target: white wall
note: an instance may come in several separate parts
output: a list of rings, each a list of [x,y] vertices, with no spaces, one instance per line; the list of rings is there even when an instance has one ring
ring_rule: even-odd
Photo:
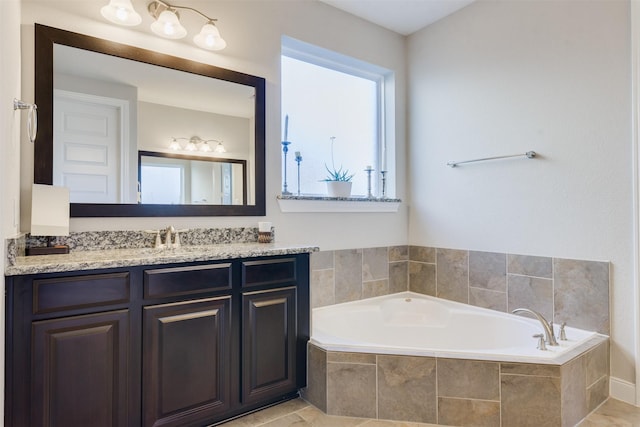
[[[280,164],[281,160],[280,97],[279,80],[281,35],[286,35],[396,71],[396,117],[397,167],[399,171],[405,171],[405,38],[314,0],[190,1],[180,2],[219,19],[217,24],[229,47],[220,53],[207,52],[192,46],[188,38],[178,42],[157,38],[147,29],[152,19],[145,13],[147,1],[134,0],[133,4],[143,17],[142,29],[129,29],[110,24],[100,16],[99,10],[106,2],[101,0],[73,1],[49,0],[35,0],[24,3],[22,12],[23,35],[23,80],[33,82],[33,27],[34,22],[188,58],[267,78],[267,113],[266,121],[267,207],[266,218],[251,217],[187,218],[71,219],[71,231],[133,229],[168,226],[169,222],[178,228],[256,225],[258,220],[271,220],[277,231],[277,240],[319,244],[322,249],[334,249],[405,244],[408,222],[406,204],[398,213],[334,214],[282,214],[275,199],[281,190]],[[23,154],[21,162],[21,187],[27,192],[32,180],[33,151]],[[397,196],[404,197],[405,175],[401,173],[397,180]]]
[[[628,1],[479,1],[408,38],[409,134],[410,244],[568,258],[611,261],[612,376],[634,384],[634,314],[631,101],[631,71],[629,5]],[[535,160],[506,160],[449,168],[446,161],[522,153],[532,149],[540,154]]]
[[[0,97],[2,107],[0,109],[0,265],[4,266],[5,252],[5,239],[16,235],[18,231],[19,167],[20,139],[20,126],[24,124],[26,112],[13,111],[12,99],[16,98],[21,99],[20,84],[20,0],[1,0],[0,5],[0,51],[2,55],[0,66]],[[5,319],[5,309],[4,298],[0,298],[0,366],[4,366]],[[4,402],[4,368],[0,372],[0,402]],[[4,419],[4,405],[0,405],[0,420]],[[33,98],[22,98],[27,102],[33,102]],[[4,280],[0,288],[4,296]]]

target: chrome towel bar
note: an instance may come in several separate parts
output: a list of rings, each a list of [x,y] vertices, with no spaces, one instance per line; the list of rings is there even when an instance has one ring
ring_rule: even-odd
[[[520,157],[526,157],[530,159],[534,158],[536,155],[536,151],[528,151],[527,153],[521,154],[510,155],[490,157],[461,161],[451,161],[446,164],[452,168],[461,164],[477,162],[493,160],[509,158]]]

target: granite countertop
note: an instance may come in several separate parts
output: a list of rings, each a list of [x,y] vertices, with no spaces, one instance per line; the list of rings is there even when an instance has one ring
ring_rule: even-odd
[[[17,257],[14,264],[5,267],[5,275],[10,276],[45,273],[86,270],[144,265],[150,265],[243,258],[295,254],[319,251],[318,246],[276,243],[232,243],[157,249],[152,248],[116,249],[107,250],[75,251],[64,255],[26,256]]]

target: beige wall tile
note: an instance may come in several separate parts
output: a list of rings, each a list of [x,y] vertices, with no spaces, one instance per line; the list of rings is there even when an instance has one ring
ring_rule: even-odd
[[[312,252],[310,258],[310,270],[327,269],[334,268],[334,251],[320,251],[318,252]]]
[[[498,311],[505,312],[507,311],[507,293],[477,288],[469,287],[469,304],[479,307],[486,308]]]
[[[560,377],[560,367],[552,365],[531,364],[517,363],[501,363],[501,374],[522,375],[532,375],[539,376]]]
[[[499,363],[493,362],[453,359],[443,359],[439,358],[437,361],[437,371],[438,397],[447,397],[477,399],[491,400],[500,401],[500,371]]]
[[[553,321],[553,281],[549,279],[544,279],[532,277],[508,274],[508,311],[510,312],[517,308],[527,308],[539,312],[549,321]]]
[[[367,281],[385,279],[389,278],[388,265],[388,247],[380,247],[378,248],[364,248],[362,251],[363,262],[362,260],[362,280]]]
[[[512,375],[501,375],[501,409],[502,425],[506,427],[526,427],[557,426],[561,425],[560,391],[561,389],[560,378]]]
[[[421,262],[409,261],[409,290],[415,292],[433,296],[436,296],[436,265]]]
[[[376,418],[376,365],[369,365],[334,363],[327,364],[327,414],[334,415],[357,417]]]
[[[506,292],[506,287],[507,283],[506,276],[506,254],[502,253],[493,253],[487,252],[469,251],[469,286],[479,288],[497,291]]]
[[[409,265],[408,261],[401,261],[397,262],[389,262],[389,292],[394,293],[408,291],[409,289]],[[434,282],[435,280],[435,270],[434,272]]]
[[[303,391],[303,398],[318,408],[326,412],[327,408],[327,353],[314,345],[308,343],[307,368],[307,386]]]
[[[334,271],[333,269],[325,269],[323,270],[312,270],[310,276],[310,284],[311,308],[325,306],[335,304]]]
[[[544,278],[552,278],[553,269],[552,262],[552,258],[548,257],[533,256],[508,254],[507,259],[507,272],[513,274],[523,275]]]
[[[601,404],[608,399],[609,395],[609,384],[610,380],[609,376],[605,376],[587,388],[587,411],[591,412],[597,408]]]
[[[439,424],[454,426],[495,427],[500,427],[500,402],[454,398],[456,399],[438,397],[438,420]]]
[[[598,381],[604,376],[608,376],[610,371],[609,352],[609,343],[607,340],[591,350],[585,355],[586,365],[586,386],[588,387]]]
[[[379,355],[377,364],[378,370],[378,418],[427,423],[437,423],[436,402],[436,363],[435,358],[423,357],[411,357]]]
[[[435,248],[430,247],[416,246],[409,246],[409,260],[430,263],[436,263],[436,252]]]
[[[438,248],[436,251],[436,262],[437,266],[436,275],[436,295],[437,297],[464,303],[468,303],[468,290],[469,284],[468,279],[469,275],[468,266],[468,252],[463,250],[443,249]]]
[[[376,364],[376,354],[364,353],[335,352],[328,352],[327,357],[327,362],[344,363],[371,364]]]
[[[570,326],[595,331],[606,334],[610,334],[609,313],[609,263],[603,262],[586,261],[559,259],[554,259],[554,298],[556,319],[558,323],[564,321]]]
[[[362,285],[362,297],[365,298],[375,297],[389,294],[389,279],[380,279],[382,280],[365,281]]]
[[[585,360],[584,355],[563,365],[561,369],[562,399],[562,427],[573,427],[588,414],[587,407]]]
[[[334,261],[335,263],[335,293],[336,303],[358,300],[362,298],[362,249],[355,249],[353,250],[343,250],[335,251]]]
[[[388,253],[389,257],[388,260],[389,262],[402,261],[409,261],[409,246],[404,245],[402,246],[393,246],[388,248]]]

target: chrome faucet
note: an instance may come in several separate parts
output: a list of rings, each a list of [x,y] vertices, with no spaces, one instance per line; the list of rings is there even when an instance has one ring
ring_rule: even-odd
[[[167,248],[170,248],[172,244],[171,242],[172,240],[172,236],[175,231],[175,229],[173,226],[169,226],[165,231],[165,244]]]
[[[529,309],[523,308],[518,308],[512,311],[513,314],[523,313],[527,313],[532,315],[537,318],[538,322],[539,320],[545,332],[545,339],[548,344],[552,346],[556,346],[559,345],[554,334],[553,323],[548,322],[541,314],[535,311]]]

